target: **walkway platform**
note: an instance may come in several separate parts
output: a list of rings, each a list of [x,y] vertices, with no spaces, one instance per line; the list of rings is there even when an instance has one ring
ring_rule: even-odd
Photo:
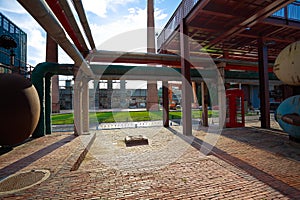
[[[2,193],[0,187],[0,199],[155,199],[300,199],[300,144],[288,140],[288,136],[283,132],[250,127],[223,130],[222,134],[207,133],[206,129],[195,130],[192,137],[186,137],[181,134],[179,125],[167,129],[158,127],[105,130],[96,130],[78,137],[73,136],[70,132],[57,133],[29,141],[5,153],[0,156],[0,181],[13,174],[35,170],[50,170],[50,177],[38,184],[21,191]],[[128,135],[145,135],[149,141],[149,145],[126,147],[123,139]]]

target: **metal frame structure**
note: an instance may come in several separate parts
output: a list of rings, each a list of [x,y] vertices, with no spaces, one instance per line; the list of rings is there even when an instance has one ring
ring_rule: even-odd
[[[84,11],[81,0],[72,1],[89,42],[90,48],[88,50],[82,34],[78,28],[77,23],[66,0],[55,1],[47,0],[48,5],[42,0],[17,0],[36,20],[47,32],[52,38],[74,61],[74,76],[82,75],[83,79],[75,83],[74,94],[75,98],[74,115],[76,126],[75,134],[81,134],[88,130],[88,102],[86,98],[89,94],[85,90],[89,79],[95,76],[87,60],[92,59],[99,62],[114,62],[169,65],[175,67],[181,66],[185,84],[183,97],[185,102],[183,108],[183,126],[184,134],[191,135],[191,110],[188,89],[191,85],[190,69],[194,68],[205,70],[210,69],[202,50],[205,49],[218,65],[221,77],[224,77],[224,69],[232,67],[260,71],[260,79],[263,86],[262,91],[268,91],[267,74],[270,70],[268,60],[272,61],[284,46],[300,38],[299,28],[300,23],[290,22],[286,19],[270,18],[271,14],[285,7],[295,0],[252,0],[248,1],[226,0],[183,0],[164,30],[159,37],[159,54],[151,53],[134,53],[118,52],[96,51],[94,41]],[[202,58],[192,66],[186,59],[200,56]],[[183,33],[192,38],[195,42],[187,41],[181,34]],[[267,104],[262,111],[268,113]],[[220,80],[218,86],[224,85],[224,81]],[[225,106],[220,96],[221,108]],[[71,37],[72,41],[67,38],[66,33]],[[266,121],[265,128],[270,127]],[[259,68],[254,68],[259,62]],[[166,102],[164,108],[168,111]],[[167,102],[167,95],[163,96]],[[266,95],[264,102],[269,98]],[[268,45],[268,57],[266,46]],[[168,117],[164,117],[165,122]]]

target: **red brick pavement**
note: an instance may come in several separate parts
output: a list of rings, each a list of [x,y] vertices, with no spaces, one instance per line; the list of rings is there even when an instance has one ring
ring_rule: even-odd
[[[118,136],[114,136],[117,130],[104,131],[97,133],[97,137],[89,152],[81,164],[78,170],[70,171],[85,148],[82,144],[83,139],[91,140],[92,136],[86,136],[75,137],[70,133],[56,133],[52,135],[30,141],[13,149],[12,151],[0,156],[0,177],[4,177],[17,172],[35,169],[49,169],[52,175],[45,181],[29,189],[18,192],[14,194],[0,196],[0,199],[140,199],[300,199],[299,159],[300,146],[295,143],[288,141],[286,136],[275,133],[269,133],[254,129],[245,128],[225,130],[213,150],[208,156],[204,156],[199,151],[206,132],[198,131],[194,133],[196,137],[192,144],[186,143],[187,138],[174,135],[171,130],[161,129],[160,134],[169,141],[175,137],[187,145],[182,153],[171,152],[172,148],[161,145],[157,142],[150,143],[150,147],[136,147],[124,148],[120,142]],[[114,149],[108,149],[98,146],[109,134],[114,139],[118,139]],[[125,159],[128,154],[128,165],[117,167],[112,166],[116,159]],[[167,161],[167,165],[161,166],[160,156],[164,159],[175,157]],[[132,129],[132,132],[144,132],[151,129]],[[132,156],[140,153],[145,157],[143,159]],[[136,165],[132,159],[137,159],[143,165]],[[175,151],[180,148],[173,146]],[[154,151],[156,147],[160,151]]]

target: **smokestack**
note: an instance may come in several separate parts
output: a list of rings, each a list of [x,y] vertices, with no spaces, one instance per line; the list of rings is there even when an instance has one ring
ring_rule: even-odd
[[[150,53],[156,53],[155,46],[155,33],[154,14],[154,0],[148,0],[147,3],[147,52]],[[157,81],[148,81],[147,84],[147,110],[150,111],[155,111],[159,110],[158,101]]]

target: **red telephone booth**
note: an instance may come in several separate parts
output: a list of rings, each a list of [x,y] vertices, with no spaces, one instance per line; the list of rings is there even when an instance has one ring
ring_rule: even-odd
[[[232,128],[237,127],[244,127],[245,125],[245,120],[244,101],[244,94],[242,90],[238,89],[229,89],[227,90],[226,91],[226,104],[227,102],[226,111],[226,127]]]

